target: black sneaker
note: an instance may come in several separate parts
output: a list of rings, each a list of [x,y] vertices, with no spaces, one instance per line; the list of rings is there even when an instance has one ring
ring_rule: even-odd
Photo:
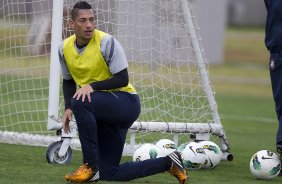
[[[174,152],[168,155],[171,160],[171,166],[169,170],[168,171],[169,173],[178,179],[179,183],[180,184],[185,184],[188,179],[188,177],[184,168],[183,161],[179,152],[177,151]]]
[[[282,144],[280,141],[276,146],[277,152],[280,156],[280,160],[282,160]],[[279,172],[278,176],[282,176],[282,171],[280,171],[280,174]]]
[[[278,144],[276,145],[277,151],[281,156],[282,152],[282,144]]]

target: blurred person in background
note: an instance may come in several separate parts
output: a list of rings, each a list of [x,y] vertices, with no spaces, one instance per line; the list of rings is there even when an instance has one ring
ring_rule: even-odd
[[[266,47],[269,51],[270,55],[269,63],[270,77],[271,80],[273,97],[275,102],[275,107],[278,120],[279,124],[278,125],[278,129],[276,139],[276,147],[277,151],[280,155],[281,159],[282,151],[282,0],[264,0],[267,12],[266,24],[265,33],[265,43]],[[282,172],[280,172],[279,176],[282,176]]]

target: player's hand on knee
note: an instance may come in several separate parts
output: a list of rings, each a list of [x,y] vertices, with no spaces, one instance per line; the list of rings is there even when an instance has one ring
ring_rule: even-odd
[[[84,102],[86,97],[87,97],[88,101],[91,102],[91,98],[90,94],[95,91],[93,89],[90,85],[87,85],[83,87],[76,91],[76,92],[73,97],[74,98],[77,100],[81,99],[79,98],[82,97],[82,102]]]

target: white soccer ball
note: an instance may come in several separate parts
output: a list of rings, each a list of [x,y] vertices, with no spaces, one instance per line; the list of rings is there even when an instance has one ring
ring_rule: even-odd
[[[274,153],[268,150],[263,150],[259,151],[253,155],[250,161],[250,170],[251,172],[256,178],[261,179],[272,179],[276,177],[280,172],[281,168],[280,160],[278,156]]]
[[[177,150],[177,146],[176,145],[172,140],[168,139],[162,139],[155,143],[155,144],[160,150],[162,155],[165,156],[166,156],[173,152]]]
[[[202,148],[204,148],[207,159],[207,161],[202,168],[209,169],[215,168],[220,162],[221,160],[222,155],[222,151],[221,150],[217,144],[211,141],[201,141],[199,143]]]
[[[142,161],[144,160],[158,158],[162,156],[161,153],[160,149],[155,145],[150,143],[144,143],[146,144],[142,144],[139,148],[138,147],[135,151],[133,155],[133,161]]]
[[[207,158],[205,152],[205,151],[198,143],[194,142],[189,142],[191,143],[184,143],[179,146],[178,150],[181,154],[183,161],[184,167],[187,169],[194,170],[202,168],[205,163]]]

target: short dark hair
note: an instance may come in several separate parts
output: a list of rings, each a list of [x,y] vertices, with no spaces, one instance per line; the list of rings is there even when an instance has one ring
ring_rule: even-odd
[[[84,1],[78,1],[73,7],[72,11],[71,12],[71,17],[74,21],[74,19],[77,15],[79,10],[82,9],[92,9],[92,7],[88,2]]]

